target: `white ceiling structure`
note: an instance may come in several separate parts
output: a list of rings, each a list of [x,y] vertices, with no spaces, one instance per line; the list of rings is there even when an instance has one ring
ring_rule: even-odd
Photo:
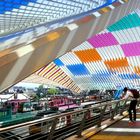
[[[103,0],[97,1],[93,0],[87,2],[94,5],[94,10],[100,7],[101,9],[86,16],[79,21],[73,22],[76,18],[71,15],[67,14],[68,18],[64,14],[63,18],[61,14],[55,18],[51,15],[49,19],[45,18],[44,23],[40,22],[33,22],[31,17],[31,29],[28,23],[26,27],[22,24],[20,29],[17,23],[21,13],[21,9],[25,6],[29,10],[27,7],[35,8],[40,1],[32,0],[25,4],[22,0],[5,0],[6,3],[0,2],[3,8],[10,5],[13,2],[18,3],[18,6],[5,9],[1,9],[0,15],[3,16],[10,12],[10,16],[16,13],[18,18],[15,19],[15,28],[10,28],[13,18],[12,18],[6,22],[7,18],[4,18],[6,24],[8,21],[10,26],[3,26],[1,21],[1,28],[0,49],[2,50],[7,48],[11,48],[11,51],[7,49],[1,56],[1,68],[0,72],[1,76],[0,81],[1,83],[0,90],[3,90],[20,81],[31,74],[31,76],[24,80],[25,82],[45,83],[48,79],[64,87],[68,88],[77,93],[79,93],[84,90],[97,89],[112,89],[121,88],[125,86],[139,88],[140,71],[139,62],[139,45],[140,35],[139,31],[140,23],[140,16],[139,12],[140,6],[139,0],[120,0],[116,2],[109,0],[107,1]],[[42,4],[47,1],[54,4],[51,7],[59,3],[58,7],[64,10],[66,5],[64,0],[59,1],[51,0],[42,0]],[[83,11],[74,10],[76,15],[88,12],[92,9],[87,9],[81,6]],[[59,24],[51,24],[54,28],[46,26],[47,24],[58,20],[57,18],[63,19],[63,23],[59,21]],[[67,4],[76,7],[77,2],[85,3],[85,1],[69,1],[67,0]],[[24,12],[24,15],[22,12],[22,17],[29,15],[33,16],[33,13]],[[70,22],[72,23],[60,28],[57,30],[52,30]],[[19,44],[21,45],[14,47],[11,46]],[[62,2],[65,7],[61,8]],[[72,16],[73,20],[68,19]],[[108,5],[106,8],[101,7]],[[44,80],[40,80],[42,76]],[[111,5],[108,4],[115,2]],[[71,4],[75,2],[75,5]],[[50,30],[53,32],[48,32]]]
[[[85,0],[87,1],[81,0],[3,0],[5,1],[0,1],[0,32],[1,36],[3,34],[15,32],[20,31],[23,29],[27,29],[30,27],[34,27],[34,26],[42,24],[61,19],[75,15],[92,10],[96,8],[106,4],[107,2],[107,0]]]
[[[5,1],[0,1],[0,42],[2,42],[0,49],[1,50],[5,49],[3,48],[8,48],[14,45],[18,45],[22,43],[26,44],[31,42],[35,40],[40,36],[46,33],[51,30],[55,29],[69,23],[90,13],[102,7],[106,6],[117,0],[63,0],[3,0]]]

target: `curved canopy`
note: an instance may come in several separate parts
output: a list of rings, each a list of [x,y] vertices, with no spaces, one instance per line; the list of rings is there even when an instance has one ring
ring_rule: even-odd
[[[44,67],[35,73],[38,75],[50,79],[59,83],[71,89],[71,83],[76,83],[78,91],[82,90],[95,89],[112,89],[121,88],[126,86],[130,87],[139,88],[140,78],[140,11],[137,10],[126,16],[117,22],[101,32],[93,36],[83,43],[64,55],[59,58],[55,59],[52,63]]]
[[[0,50],[14,46],[26,44],[28,44],[36,40],[42,35],[49,32],[50,31],[67,24],[72,22],[82,17],[84,17],[105,6],[109,5],[118,0],[65,0],[4,0],[0,1]]]
[[[121,1],[116,1],[106,7],[101,8],[96,11],[93,11],[88,15],[62,27],[50,31],[44,34],[45,31],[43,27],[38,30],[33,27],[31,33],[29,30],[24,34],[19,34],[17,33],[12,36],[10,35],[0,38],[0,49],[6,49],[0,52],[0,76],[1,74],[0,81],[0,92],[1,92],[24,79],[38,70],[42,67],[51,62],[55,59],[69,51],[80,44],[88,38],[98,33],[105,28],[118,20],[138,7],[139,7],[139,0],[129,1],[123,0],[119,0]],[[66,74],[65,73],[64,79],[65,85],[69,81],[71,82],[66,86],[71,89],[77,92],[81,90],[79,86]],[[37,38],[33,41],[33,37],[37,34]],[[39,36],[39,34],[43,34],[43,35]],[[107,2],[112,2],[111,0]],[[118,14],[116,17],[116,12]],[[67,78],[66,80],[66,75],[68,79]],[[68,80],[71,79],[72,81]]]
[[[16,32],[27,29],[30,27],[32,27],[46,23],[57,20],[61,19],[61,20],[68,17],[74,16],[78,14],[86,12],[110,3],[115,0],[112,0],[65,0],[2,0],[4,1],[0,1],[0,35],[3,35],[11,33]]]

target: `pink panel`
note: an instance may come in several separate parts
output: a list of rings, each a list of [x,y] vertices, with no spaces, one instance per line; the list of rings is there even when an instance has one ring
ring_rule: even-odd
[[[121,45],[121,46],[124,52],[125,56],[136,56],[140,55],[140,42],[136,42],[134,43],[125,44]]]
[[[94,36],[89,39],[88,38],[88,42],[94,46],[95,48],[108,46],[117,45],[119,44],[115,37],[114,37],[112,33],[106,33],[102,34],[98,34]]]

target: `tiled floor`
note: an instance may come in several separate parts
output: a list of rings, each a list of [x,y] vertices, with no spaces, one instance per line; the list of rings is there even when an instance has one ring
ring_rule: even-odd
[[[89,130],[89,129],[84,131],[83,133],[82,131],[82,136],[81,138],[77,138],[76,136],[71,137],[65,140],[140,140],[140,112],[138,112],[137,115],[137,121],[134,123],[129,123],[129,119],[130,118],[126,117],[121,120],[120,121],[121,117],[116,117],[114,121],[114,122],[110,121],[106,121],[101,125],[103,126],[107,124],[108,127],[104,129],[94,128]],[[114,123],[116,119],[117,120],[119,120],[115,123]],[[127,112],[126,115],[127,117]]]
[[[140,140],[140,115],[137,115],[137,119],[138,118],[136,122],[134,123],[129,123],[129,119],[127,118],[125,118],[111,126],[103,130],[95,135],[94,135],[87,139],[90,140]]]

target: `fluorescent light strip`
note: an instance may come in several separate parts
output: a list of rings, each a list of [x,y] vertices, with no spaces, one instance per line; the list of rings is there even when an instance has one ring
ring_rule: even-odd
[[[123,121],[129,121],[129,118],[125,118],[123,119],[121,120]],[[135,119],[138,121],[140,121],[140,118],[137,118],[139,119]],[[137,114],[138,114],[138,113],[137,112]],[[140,113],[139,112],[139,114],[140,114]]]
[[[107,132],[120,132],[118,133],[122,132],[123,134],[123,132],[132,133],[137,133],[135,132],[139,133],[140,131],[140,129],[138,128],[108,128],[102,131]]]

